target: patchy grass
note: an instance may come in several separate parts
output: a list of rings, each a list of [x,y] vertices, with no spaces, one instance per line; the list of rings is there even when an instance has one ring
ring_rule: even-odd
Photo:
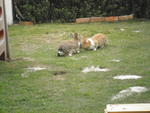
[[[22,59],[10,62],[0,62],[0,112],[3,113],[70,113],[103,113],[106,104],[127,103],[145,103],[150,102],[150,91],[145,92],[138,94],[137,93],[127,97],[113,100],[110,99],[120,91],[135,86],[141,86],[150,89],[150,64],[149,60],[150,56],[150,21],[143,21],[133,20],[135,21],[130,21],[111,23],[100,23],[78,24],[43,24],[31,26],[24,26],[14,25],[9,27],[11,56],[13,59],[18,58],[22,58]],[[103,33],[107,35],[109,40],[107,47],[96,51],[89,51],[81,50],[81,53],[71,57],[56,57],[56,52],[58,44],[63,40],[68,40],[71,32],[77,32],[86,36],[91,36],[97,33]],[[96,66],[111,69],[109,72],[96,72],[82,73],[83,68],[92,66]],[[143,78],[136,80],[116,80],[112,78],[118,75],[139,75]],[[47,69],[27,73],[28,77],[22,77],[21,74],[26,72],[29,67],[43,67]],[[119,59],[121,62],[113,62],[112,59]],[[133,32],[135,31],[141,31],[139,32]]]

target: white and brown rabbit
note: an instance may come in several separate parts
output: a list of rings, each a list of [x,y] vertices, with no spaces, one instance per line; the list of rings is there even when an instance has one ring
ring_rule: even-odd
[[[80,52],[80,48],[81,44],[79,34],[77,33],[72,33],[71,36],[73,39],[72,40],[68,40],[61,43],[60,44],[58,48],[57,55],[58,56],[72,56],[72,55]]]
[[[99,48],[102,48],[106,45],[107,39],[106,35],[99,33],[97,35],[96,33],[93,37],[89,38],[84,38],[82,42],[82,48],[90,50],[92,50],[96,51],[98,47]]]

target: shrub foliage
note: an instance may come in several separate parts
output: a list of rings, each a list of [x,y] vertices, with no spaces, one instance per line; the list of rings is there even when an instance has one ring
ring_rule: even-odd
[[[131,14],[131,13],[135,14],[136,17],[141,18],[150,18],[150,1],[148,0],[14,0],[14,1],[16,4],[21,13],[25,18],[25,20],[30,20],[36,23],[49,22],[73,22],[76,18],[83,17],[102,16],[114,16]],[[17,14],[15,10],[13,11]],[[18,19],[16,18],[15,18],[16,20]]]

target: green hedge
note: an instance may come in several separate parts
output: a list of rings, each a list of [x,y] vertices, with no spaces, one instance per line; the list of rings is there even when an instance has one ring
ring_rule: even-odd
[[[124,15],[134,13],[136,17],[141,18],[150,18],[150,0],[15,0],[17,6],[21,13],[25,18],[24,20],[30,20],[36,23],[49,22],[71,22],[75,21],[76,18],[83,17],[102,16],[113,16]],[[17,18],[14,19],[17,20]]]

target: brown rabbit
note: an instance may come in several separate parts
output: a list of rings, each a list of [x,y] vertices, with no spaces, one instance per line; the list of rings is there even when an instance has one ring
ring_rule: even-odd
[[[103,48],[105,45],[107,41],[107,39],[106,35],[99,33],[97,35],[96,33],[93,37],[89,38],[84,38],[82,44],[82,48],[90,50],[92,50],[96,51],[98,47],[99,48]]]
[[[74,40],[63,41],[65,42],[60,43],[59,48],[58,46],[57,56],[72,56],[72,55],[80,52],[80,48],[81,42],[80,41],[79,34],[77,33],[72,33],[71,36],[73,39]]]

